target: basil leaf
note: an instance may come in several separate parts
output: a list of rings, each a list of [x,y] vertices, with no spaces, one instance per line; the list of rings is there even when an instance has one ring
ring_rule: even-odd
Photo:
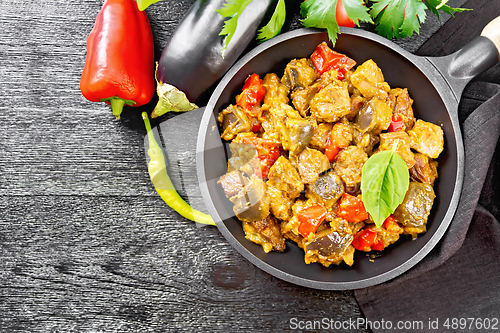
[[[393,149],[380,152],[373,155],[367,160],[362,169],[361,188],[362,198],[365,208],[374,221],[377,227],[380,227],[388,216],[393,213],[398,206],[402,203],[409,186],[409,172],[406,164],[401,156]]]

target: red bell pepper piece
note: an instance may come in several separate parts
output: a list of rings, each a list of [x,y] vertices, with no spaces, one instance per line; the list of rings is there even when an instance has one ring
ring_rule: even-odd
[[[369,250],[374,243],[375,243],[377,234],[375,230],[369,228],[358,231],[356,234],[351,244],[354,247],[358,250],[363,251]]]
[[[351,244],[356,249],[362,251],[368,251],[373,250],[380,251],[384,250],[384,245],[382,241],[377,239],[377,233],[373,228],[368,228],[359,231],[355,236]]]
[[[151,26],[146,12],[139,10],[135,0],[106,0],[96,18],[95,24],[87,39],[87,52],[86,59],[80,82],[80,89],[85,98],[93,102],[104,102],[111,104],[114,116],[119,119],[124,105],[139,106],[147,104],[152,98],[155,92],[154,65],[154,44]]]
[[[345,73],[356,65],[356,61],[350,58],[343,54],[334,51],[325,43],[327,42],[323,42],[316,47],[315,51],[311,54],[311,59],[318,73],[321,75],[325,72],[332,69],[336,70],[338,74],[337,79],[342,80],[345,78]]]
[[[388,128],[388,132],[403,131],[405,130],[405,126],[403,118],[401,114],[399,113],[394,113],[392,116],[391,122]]]
[[[383,251],[385,247],[384,246],[383,242],[380,240],[376,239],[375,243],[371,246],[371,249],[377,251]]]
[[[311,233],[315,233],[318,227],[325,218],[327,213],[327,211],[323,206],[319,205],[314,205],[303,209],[296,215],[300,223],[298,229],[299,233],[304,237],[307,237]]]
[[[260,112],[255,112],[253,107],[259,106],[263,99],[266,92],[263,82],[258,75],[254,73],[249,76],[246,80],[242,90],[242,93],[236,97],[236,104],[242,107],[250,116],[255,117],[260,116]]]
[[[401,228],[395,219],[393,215],[389,215],[384,222],[383,225],[386,230],[392,233],[399,233],[401,229]]]
[[[260,121],[256,118],[251,118],[250,120],[252,128],[252,132],[257,133],[259,132],[262,127],[262,125]]]
[[[368,219],[368,214],[361,199],[357,197],[351,195],[347,193],[344,193],[337,207],[337,216],[342,218],[349,222],[355,223],[363,221]]]
[[[348,127],[344,124],[340,123],[336,123],[330,132],[325,148],[325,154],[328,158],[331,163],[333,163],[339,151],[344,148],[348,147],[352,139],[352,136]]]
[[[264,139],[256,137],[242,137],[242,143],[250,144],[255,146],[260,164],[260,170],[255,171],[256,175],[263,179],[267,178],[270,169],[280,155],[279,145],[274,141],[268,139]]]
[[[334,161],[338,153],[342,148],[337,146],[332,145],[330,142],[330,140],[328,140],[325,149],[325,154],[328,158],[331,163]]]

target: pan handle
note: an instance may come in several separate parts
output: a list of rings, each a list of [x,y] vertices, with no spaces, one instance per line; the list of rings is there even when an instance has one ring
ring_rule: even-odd
[[[489,39],[494,43],[496,47],[500,58],[500,16],[499,16],[488,24],[483,30],[481,34],[481,36],[487,37]]]
[[[442,57],[427,57],[441,73],[447,81],[454,94],[457,101],[458,102],[463,91],[468,82],[500,61],[500,15],[488,24],[483,30],[481,34],[458,51],[450,55]]]

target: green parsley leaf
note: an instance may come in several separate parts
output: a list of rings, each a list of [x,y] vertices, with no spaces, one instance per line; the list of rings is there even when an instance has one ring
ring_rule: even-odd
[[[339,29],[336,19],[336,10],[337,0],[306,0],[301,3],[301,13],[304,18],[301,21],[304,26],[310,28],[314,28],[327,29],[328,35],[330,40],[335,43]]]
[[[303,18],[302,23],[305,27],[327,29],[328,35],[330,40],[335,43],[339,30],[339,26],[336,19],[336,12],[337,0],[306,0],[301,3],[301,14]],[[350,19],[358,25],[360,21],[374,23],[368,13],[368,9],[364,4],[364,0],[343,0],[343,2],[346,12]]]
[[[352,21],[358,26],[360,21],[365,22],[373,23],[372,19],[368,12],[368,8],[364,4],[363,0],[343,0],[342,2],[345,8],[347,14]]]
[[[279,0],[277,4],[273,14],[269,22],[263,27],[259,30],[258,39],[264,41],[272,38],[278,35],[281,31],[281,29],[285,21],[286,17],[286,11],[285,0]]]
[[[472,9],[464,8],[453,8],[446,5],[447,0],[442,1],[438,0],[423,0],[429,10],[435,14],[438,18],[440,18],[439,9],[448,14],[453,15],[455,13],[466,11],[470,11]]]
[[[375,18],[376,29],[377,33],[390,39],[395,37],[400,38],[408,36],[412,36],[413,32],[419,32],[420,24],[424,22],[426,17],[426,11],[427,6],[420,0],[374,0],[374,3],[371,8],[370,15]]]
[[[409,172],[406,164],[403,159],[396,151],[396,143],[391,150],[381,151],[371,156],[363,166],[362,171],[361,186],[362,200],[367,211],[374,221],[377,227],[381,226],[386,218],[396,210],[396,209],[403,201],[409,186]]]
[[[224,47],[222,51],[222,55],[224,55],[224,52],[227,48],[235,32],[237,27],[238,19],[246,7],[252,0],[228,0],[225,5],[221,8],[216,10],[222,17],[226,17],[230,18],[225,21],[224,26],[219,35],[226,36],[225,41]]]

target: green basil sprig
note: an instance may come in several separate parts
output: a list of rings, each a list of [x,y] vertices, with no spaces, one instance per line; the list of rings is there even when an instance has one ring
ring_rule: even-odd
[[[382,151],[371,156],[364,165],[362,169],[361,188],[362,198],[365,208],[374,221],[377,227],[381,226],[386,218],[395,211],[395,210],[403,201],[409,186],[409,172],[406,164],[402,157],[396,152],[397,142],[391,150]]]

